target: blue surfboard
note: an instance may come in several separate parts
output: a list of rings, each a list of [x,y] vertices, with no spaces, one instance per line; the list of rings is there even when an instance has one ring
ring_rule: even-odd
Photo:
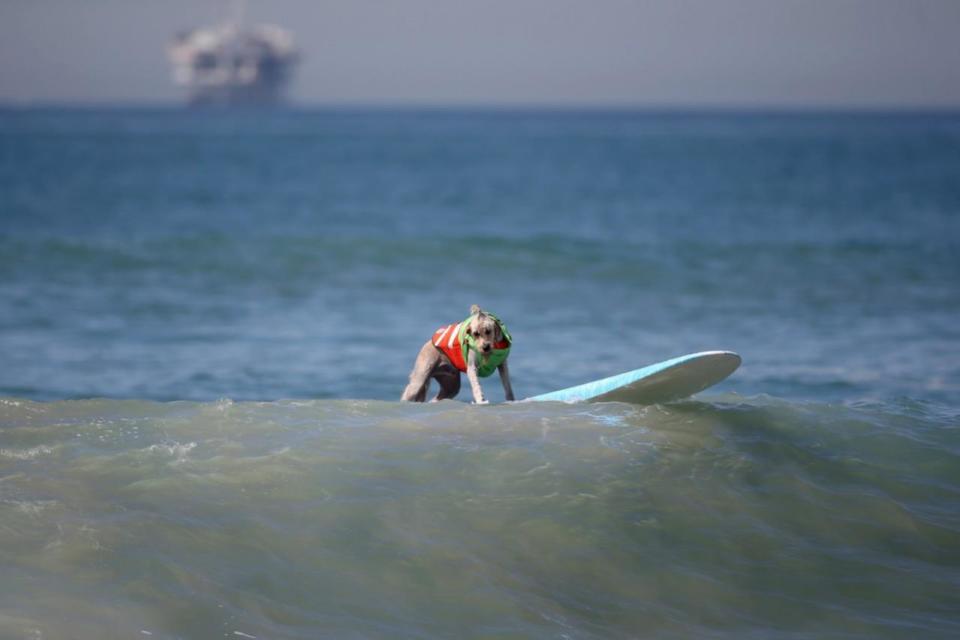
[[[528,398],[527,401],[594,402],[614,401],[638,404],[656,404],[688,397],[722,381],[734,372],[741,365],[741,356],[731,351],[707,351],[681,356],[642,368],[579,385]]]

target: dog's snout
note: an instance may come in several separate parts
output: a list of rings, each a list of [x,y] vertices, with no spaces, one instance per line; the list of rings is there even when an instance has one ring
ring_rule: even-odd
[[[492,348],[492,345],[488,343],[483,346],[484,353],[485,352],[490,352]]]

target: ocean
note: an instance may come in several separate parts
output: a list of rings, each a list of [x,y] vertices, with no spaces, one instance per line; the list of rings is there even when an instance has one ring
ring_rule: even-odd
[[[0,638],[717,638],[956,638],[960,631],[960,113],[811,113],[409,109],[201,111],[119,108],[0,108]],[[419,405],[397,403],[417,351],[437,327],[463,319],[474,302],[498,314],[512,332],[511,377],[519,399],[701,350],[736,350],[744,364],[730,379],[690,399],[665,405],[505,403],[496,376],[483,381],[491,406],[470,405],[467,383],[456,401]]]

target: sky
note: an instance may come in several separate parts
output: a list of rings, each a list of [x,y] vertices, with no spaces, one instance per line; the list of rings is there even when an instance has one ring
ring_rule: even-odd
[[[246,24],[270,22],[292,29],[303,57],[290,93],[292,103],[306,105],[492,105],[657,107],[914,108],[960,108],[960,0],[247,0]],[[183,91],[173,84],[164,48],[177,30],[218,23],[232,12],[230,0],[0,0],[0,103],[177,103]]]

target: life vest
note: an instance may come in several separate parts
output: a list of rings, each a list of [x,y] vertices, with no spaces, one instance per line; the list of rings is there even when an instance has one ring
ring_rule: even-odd
[[[489,355],[478,352],[475,338],[466,334],[469,325],[475,316],[471,316],[462,322],[448,325],[437,329],[432,338],[432,343],[444,353],[459,371],[466,372],[467,368],[468,354],[470,349],[477,351],[477,372],[479,377],[488,377],[506,360],[510,350],[512,340],[504,324],[492,314],[487,313],[497,324],[504,339],[499,342],[495,343]]]

